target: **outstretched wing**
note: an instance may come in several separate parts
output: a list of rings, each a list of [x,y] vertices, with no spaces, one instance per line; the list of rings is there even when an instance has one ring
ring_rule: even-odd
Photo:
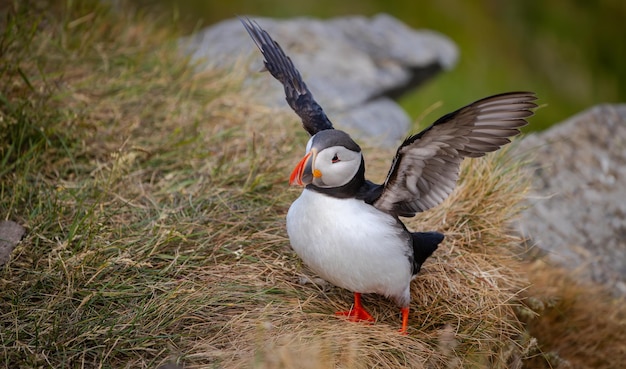
[[[332,124],[321,107],[315,100],[311,92],[309,91],[300,74],[293,64],[290,58],[286,56],[279,44],[271,38],[271,36],[256,23],[247,18],[239,18],[245,28],[263,55],[265,67],[270,73],[274,77],[283,84],[287,102],[302,120],[303,126],[311,136],[322,130],[333,129]]]
[[[509,138],[520,133],[519,128],[527,124],[526,118],[533,114],[532,109],[537,107],[535,94],[530,92],[511,92],[485,98],[444,116],[423,131],[406,139],[398,149],[387,177],[379,192],[380,196],[371,203],[377,208],[395,215],[409,217],[438,205],[453,191],[459,176],[460,164],[464,157],[479,157],[496,150],[510,142]]]

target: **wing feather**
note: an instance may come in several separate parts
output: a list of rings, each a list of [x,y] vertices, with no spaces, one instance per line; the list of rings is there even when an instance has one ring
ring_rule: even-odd
[[[380,195],[372,204],[380,210],[399,216],[410,216],[438,205],[445,200],[454,189],[459,176],[461,161],[466,157],[479,157],[496,150],[510,142],[510,138],[520,133],[519,128],[527,124],[526,118],[533,114],[533,109],[537,107],[535,94],[530,92],[512,92],[485,98],[444,116],[418,134],[408,137],[398,149]]]
[[[272,39],[270,35],[255,22],[247,18],[239,18],[241,22],[263,55],[265,68],[283,85],[287,101],[289,105],[297,114],[301,119],[304,128],[311,136],[322,130],[333,129],[332,123],[328,118],[321,107],[315,100],[292,61],[284,52],[278,43]]]

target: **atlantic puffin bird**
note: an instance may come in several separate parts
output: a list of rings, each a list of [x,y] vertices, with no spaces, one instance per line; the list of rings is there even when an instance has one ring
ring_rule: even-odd
[[[299,198],[291,205],[287,215],[287,230],[291,246],[309,268],[330,283],[354,292],[354,306],[350,311],[336,313],[355,321],[373,321],[372,316],[361,306],[361,293],[377,293],[393,299],[401,309],[402,321],[400,332],[406,334],[408,322],[410,295],[410,283],[428,257],[436,250],[444,235],[437,232],[410,232],[398,217],[412,217],[441,203],[453,190],[458,179],[461,161],[466,157],[480,157],[510,142],[509,138],[520,133],[519,128],[527,124],[525,119],[533,114],[535,94],[530,92],[515,92],[500,94],[482,99],[442,117],[421,132],[405,139],[398,149],[384,183],[376,184],[365,179],[365,166],[361,147],[346,133],[334,127],[307,87],[298,71],[279,45],[257,23],[246,18],[241,21],[263,55],[265,67],[270,74],[283,84],[287,102],[301,119],[305,130],[311,135],[306,148],[306,154],[296,166],[290,177],[290,184],[306,186]]]

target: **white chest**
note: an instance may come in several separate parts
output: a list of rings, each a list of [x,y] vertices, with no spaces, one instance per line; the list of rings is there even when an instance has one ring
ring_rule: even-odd
[[[299,198],[291,205],[287,217],[287,229],[292,247],[307,265],[324,279],[338,286],[355,292],[368,293],[376,293],[398,298],[407,294],[411,278],[411,265],[409,259],[409,234],[397,222],[393,217],[359,200],[353,199],[338,199],[305,189]]]

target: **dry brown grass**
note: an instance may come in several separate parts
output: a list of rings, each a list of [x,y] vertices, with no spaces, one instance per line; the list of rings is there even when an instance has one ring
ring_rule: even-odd
[[[333,312],[350,306],[352,294],[340,289],[300,283],[301,276],[313,277],[290,249],[283,224],[286,211],[300,190],[287,188],[287,175],[303,150],[307,138],[293,114],[278,113],[251,102],[250,91],[241,90],[242,68],[196,74],[177,54],[173,31],[161,22],[132,12],[110,13],[100,4],[33,6],[16,2],[11,20],[18,26],[4,29],[5,56],[0,74],[4,131],[0,145],[4,159],[0,181],[0,215],[28,226],[27,236],[0,273],[0,367],[102,367],[153,368],[173,360],[189,368],[371,368],[517,368],[536,347],[515,314],[528,283],[518,269],[513,246],[520,241],[508,232],[507,223],[515,216],[528,185],[519,170],[520,162],[499,153],[465,163],[459,188],[442,206],[407,222],[413,230],[442,230],[448,237],[412,285],[413,299],[408,337],[396,333],[400,323],[397,306],[380,296],[364,296],[364,302],[377,320],[375,324],[352,324],[334,316]],[[367,148],[368,171],[375,180],[383,178],[394,152]],[[15,46],[27,37],[26,52]]]
[[[539,315],[522,315],[526,321],[529,334],[537,338],[541,352],[528,360],[528,366],[534,368],[576,368],[603,369],[622,367],[626,360],[626,305],[623,297],[615,297],[607,289],[597,285],[581,282],[570,272],[550,265],[540,259],[525,265],[532,285],[525,293],[528,297],[525,302],[533,310],[537,311]]]

